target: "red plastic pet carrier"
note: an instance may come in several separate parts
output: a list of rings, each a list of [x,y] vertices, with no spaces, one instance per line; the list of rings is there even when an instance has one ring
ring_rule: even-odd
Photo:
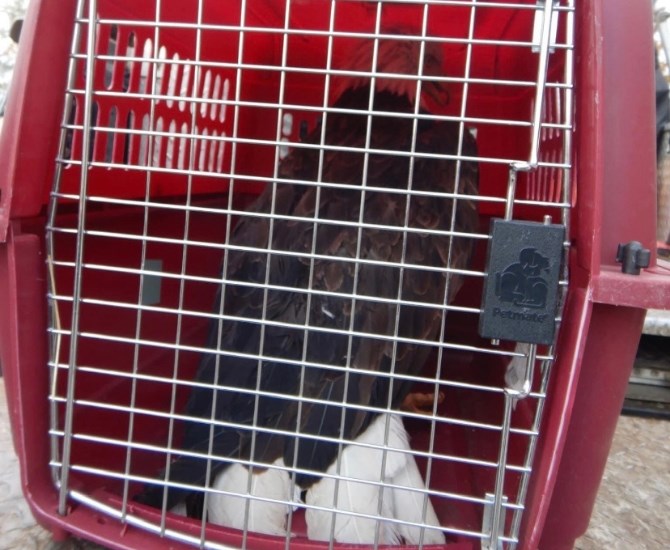
[[[32,0],[25,24],[0,144],[0,267],[2,364],[23,488],[35,517],[59,539],[74,534],[114,548],[204,547],[295,548],[396,545],[456,548],[570,548],[587,527],[647,308],[670,308],[668,265],[654,257],[655,179],[651,3],[618,0],[444,0],[371,2],[348,0]],[[219,433],[292,442],[275,462],[248,451],[217,453]],[[326,399],[317,389],[331,375],[349,385],[372,381],[367,395]],[[284,192],[330,204],[354,198],[340,218],[327,217],[325,206],[284,208]],[[297,448],[309,441],[336,452],[321,469],[305,469]],[[309,431],[313,411],[336,408],[342,419],[338,432]],[[308,313],[291,320],[271,309],[273,296],[290,296],[287,305],[308,303]],[[278,329],[300,335],[301,351],[286,355],[273,349]],[[254,418],[236,420],[240,408],[222,414],[214,403],[248,396]],[[269,403],[290,419],[280,431],[261,423],[259,411]],[[190,459],[206,465],[204,481],[186,483],[177,470]],[[259,338],[256,352],[225,344],[230,335]],[[388,276],[395,286],[368,293],[365,277]],[[222,382],[251,365],[253,382],[227,386]],[[307,285],[278,276],[283,268],[314,276]],[[338,363],[316,360],[342,344],[349,350]],[[378,332],[369,311],[388,313],[393,322]],[[383,166],[403,166],[405,177],[387,183]],[[319,253],[320,237],[335,228],[343,235]],[[356,432],[347,420],[350,409],[370,424]],[[210,435],[199,448],[186,443],[203,426]],[[334,142],[328,136],[353,120],[363,121]],[[269,492],[260,479],[281,480],[283,493]],[[202,374],[208,357],[216,366],[216,381]],[[188,493],[187,505],[172,506],[169,495]],[[240,281],[229,270],[254,263]],[[302,223],[309,238],[301,242],[292,228]],[[326,265],[325,288],[315,282],[321,265]],[[261,314],[243,316],[258,297]],[[420,257],[423,249],[441,252],[433,260]],[[345,328],[332,328],[340,315],[349,320]],[[265,384],[268,371],[287,374]],[[384,145],[408,136],[406,147]],[[373,495],[367,509],[356,495]]]

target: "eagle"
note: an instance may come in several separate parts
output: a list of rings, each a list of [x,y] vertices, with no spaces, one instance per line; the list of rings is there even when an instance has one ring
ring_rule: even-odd
[[[156,482],[148,483],[135,500],[166,510],[186,502],[190,514],[207,514],[208,522],[285,536],[289,510],[303,499],[309,538],[359,543],[442,543],[445,539],[412,454],[399,409],[420,410],[441,396],[410,391],[440,337],[445,305],[453,301],[471,264],[474,240],[468,236],[477,231],[478,168],[475,138],[461,123],[435,115],[450,99],[442,74],[442,45],[405,36],[364,41],[356,47],[333,79],[333,96],[319,123],[278,163],[276,179],[266,187],[240,219],[230,236],[207,343],[211,351],[203,354],[184,414],[187,419],[180,450]],[[381,514],[389,523],[370,518]]]

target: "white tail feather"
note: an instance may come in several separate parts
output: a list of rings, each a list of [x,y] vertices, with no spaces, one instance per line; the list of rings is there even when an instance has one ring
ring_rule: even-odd
[[[171,513],[182,516],[187,516],[187,508],[185,502],[181,502],[177,504],[170,510]]]
[[[420,523],[440,528],[440,524],[429,497],[424,493],[415,489],[425,489],[425,484],[412,455],[406,455],[408,459],[405,468],[399,471],[397,475],[388,481],[393,485],[402,486],[412,490],[393,489],[394,513],[395,518],[405,522]],[[407,524],[401,523],[399,529],[405,544],[418,545],[422,540],[424,544],[445,544],[445,537],[442,531],[433,529],[424,529]],[[424,500],[426,507],[424,517]],[[420,538],[423,530],[423,539]]]
[[[286,471],[272,467],[259,473],[250,473],[247,468],[239,464],[232,464],[215,478],[213,487],[218,490],[237,494],[210,493],[207,508],[209,521],[216,524],[238,529],[245,529],[245,522],[249,531],[284,536],[286,532],[286,519],[290,506],[286,501],[290,501],[290,477]],[[247,496],[280,500],[285,502],[269,502]],[[274,462],[273,466],[284,467],[284,461],[280,458]],[[251,475],[251,487],[249,488],[249,475]],[[249,501],[247,514],[247,500]]]
[[[307,492],[306,503],[311,506],[317,506],[333,509],[335,488],[337,483],[337,501],[335,507],[341,512],[376,514],[379,496],[379,486],[352,481],[340,480],[338,484],[334,478],[323,478]],[[372,544],[375,539],[377,520],[343,513],[337,513],[311,508],[306,509],[307,534],[310,539],[315,540],[328,541],[332,537],[339,542]],[[350,475],[349,468],[351,462],[346,459],[347,465],[343,464],[340,473],[344,476]],[[327,473],[334,474],[337,468],[331,467]],[[380,533],[380,537],[386,538],[384,533]]]
[[[379,482],[379,470],[385,458],[383,481],[415,490],[396,489],[372,484],[343,479],[324,478],[309,489],[306,498],[307,506],[318,506],[353,513],[347,514],[307,508],[306,515],[308,538],[315,540],[330,540],[332,535],[337,542],[367,544],[374,544],[379,527],[378,544],[418,544],[422,529],[395,522],[385,522],[352,514],[361,514],[424,524],[423,510],[425,485],[412,455],[401,451],[410,450],[407,433],[399,415],[379,415],[356,441],[344,448],[340,456],[339,471],[337,461],[328,468],[327,474],[366,481]],[[424,529],[423,543],[428,544],[438,544],[446,542],[443,534],[440,530]],[[426,505],[425,524],[433,526],[441,526],[429,499]],[[365,447],[360,444],[376,445],[380,447]],[[337,499],[334,503],[335,488],[337,484]],[[382,499],[380,510],[380,490]],[[388,439],[386,433],[388,422]]]

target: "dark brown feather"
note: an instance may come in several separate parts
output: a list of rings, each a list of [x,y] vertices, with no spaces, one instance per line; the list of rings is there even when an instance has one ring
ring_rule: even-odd
[[[478,223],[475,202],[462,197],[454,202],[453,195],[477,195],[477,165],[473,162],[455,162],[454,155],[477,156],[472,135],[457,123],[401,117],[331,112],[324,116],[325,133],[317,126],[307,138],[305,144],[323,147],[322,157],[316,148],[297,147],[279,164],[279,182],[267,186],[251,208],[254,213],[276,214],[272,222],[263,217],[243,216],[231,236],[231,245],[253,247],[255,251],[230,250],[221,307],[228,316],[274,322],[262,329],[260,323],[226,320],[212,325],[209,344],[214,350],[220,330],[221,349],[238,354],[262,354],[268,360],[221,358],[217,371],[215,354],[204,355],[197,380],[216,384],[217,389],[194,388],[186,413],[195,419],[187,424],[183,448],[205,451],[212,437],[219,457],[237,456],[270,464],[283,454],[286,464],[315,474],[297,473],[297,483],[306,488],[336,457],[339,445],[317,440],[315,436],[353,440],[368,426],[375,414],[359,407],[398,408],[411,385],[400,377],[396,382],[378,374],[415,375],[421,372],[432,343],[439,338],[443,304],[453,301],[464,277],[451,271],[469,269],[473,240],[449,236],[449,231],[473,233]],[[374,110],[394,113],[413,114],[415,94],[407,92],[409,79],[400,88],[394,79],[379,79],[374,94]],[[416,74],[418,44],[395,41],[381,45],[379,71]],[[367,111],[371,93],[369,80],[356,79],[339,93],[336,108]],[[191,475],[179,460],[170,476],[172,480],[204,485],[204,471]],[[440,59],[439,48],[427,46],[428,69],[435,74]],[[425,341],[427,345],[400,341],[393,347],[389,337]],[[440,86],[427,83],[425,88],[444,100]],[[213,417],[221,423],[211,432],[209,425],[198,420]],[[226,464],[223,460],[212,463],[212,476]],[[434,306],[398,304],[397,299]],[[319,399],[324,403],[300,402],[300,398]],[[264,393],[258,396],[243,391],[257,389]],[[277,288],[263,289],[266,280]],[[281,288],[311,290],[311,294]],[[419,155],[412,159],[406,153],[413,150]],[[432,193],[411,195],[407,191]]]

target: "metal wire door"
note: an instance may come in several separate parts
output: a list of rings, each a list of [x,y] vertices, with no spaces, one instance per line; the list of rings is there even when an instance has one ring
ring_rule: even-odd
[[[58,169],[51,196],[48,230],[52,470],[62,515],[74,501],[151,533],[204,547],[309,545],[309,518],[321,512],[331,531],[329,545],[337,545],[338,516],[361,517],[376,524],[372,545],[384,544],[384,526],[410,523],[420,546],[430,541],[464,542],[488,548],[516,546],[555,352],[554,344],[518,343],[483,338],[477,333],[490,218],[559,224],[568,230],[571,201],[573,17],[573,0],[539,1],[312,2],[299,0],[249,0],[245,2],[81,0],[76,18]],[[338,445],[337,460],[317,476],[333,484],[357,483],[374,488],[378,506],[368,513],[338,504],[336,487],[330,504],[309,502],[295,463],[262,461],[254,453],[223,457],[244,470],[243,489],[217,488],[213,474],[193,492],[205,496],[205,512],[187,518],[166,505],[150,508],[133,500],[149,483],[167,490],[180,485],[170,477],[170,466],[186,452],[212,465],[218,459],[212,447],[197,451],[182,448],[182,440],[194,422],[213,430],[223,425],[212,403],[209,415],[189,417],[189,396],[200,390],[217,393],[216,382],[197,378],[203,356],[214,356],[217,372],[251,360],[261,372],[270,361],[298,371],[298,385],[291,392],[257,383],[226,388],[263,404],[270,397],[295,408],[297,417],[281,434],[297,436],[301,415],[329,401],[304,389],[311,372],[333,370],[353,378],[354,349],[366,341],[382,342],[389,370],[373,373],[392,384],[412,386],[408,395],[434,394],[425,411],[387,399],[384,406],[338,401],[344,427],[348,408],[384,419],[381,439],[366,441],[314,434],[310,437]],[[353,114],[335,100],[346,79],[372,89],[385,79],[409,82],[412,110],[396,116],[412,128],[409,148],[388,150],[369,141],[376,115],[373,99],[364,110],[363,145],[327,142],[328,121]],[[317,288],[316,283],[277,283],[272,270],[285,262],[305,266],[313,282],[315,266],[336,254],[318,250],[318,233],[334,226],[358,234],[344,260],[357,276],[372,267],[395,272],[396,287],[374,296],[354,288]],[[282,189],[311,189],[321,201],[344,183],[323,178],[327,156],[345,151],[363,158],[360,182],[343,187],[355,195],[351,211],[338,220],[320,216],[319,205],[306,214],[282,209]],[[353,313],[344,329],[329,328],[327,307],[294,320],[272,317],[268,304],[275,293],[316,304],[326,298],[355,313],[364,304],[383,304],[397,313],[390,331],[358,326]],[[404,158],[411,171],[433,161],[452,171],[453,188],[435,190],[408,175],[392,193],[379,187],[371,174],[377,159]],[[403,486],[385,478],[386,464],[399,457],[416,465],[425,486],[404,489],[422,502],[423,512],[413,521],[384,511],[384,494],[403,494]],[[457,211],[469,204],[476,209],[478,225],[416,229],[409,222],[414,204],[424,201]],[[394,74],[388,67],[351,70],[349,63],[365,47],[378,62],[390,41],[415,45],[417,74]],[[283,504],[286,532],[259,538],[250,522],[254,502]],[[401,282],[414,270],[440,274],[441,297],[427,302],[405,297]],[[403,244],[401,257],[362,256],[364,234],[392,232]],[[216,522],[206,504],[217,496],[235,497],[245,519],[240,530]],[[364,209],[381,192],[400,199],[406,223],[390,226]],[[401,323],[403,307],[434,311],[437,328],[423,341]],[[257,317],[226,309],[221,297],[243,286],[263,297]],[[456,138],[450,148],[436,153],[421,148],[421,128],[448,123]],[[261,470],[285,474],[291,485],[282,496],[257,495],[251,478]],[[432,266],[413,259],[412,238],[448,242],[443,260]],[[270,338],[279,328],[300,333],[301,351],[291,356],[272,356]],[[258,333],[258,350],[252,354],[222,347],[226,329]],[[313,359],[310,339],[323,347],[342,341],[350,351],[340,363],[323,364]],[[380,459],[375,475],[365,479],[342,465],[358,451]],[[298,252],[276,240],[293,224],[309,226],[308,246]],[[227,270],[246,257],[262,258],[260,279],[236,280]],[[305,151],[312,151],[319,167],[314,176],[286,168]],[[417,371],[396,373],[402,352],[411,348],[426,364]],[[241,426],[254,440],[273,431],[260,426],[257,415]],[[257,227],[260,219],[271,236],[258,242],[235,228]],[[457,243],[466,242],[474,257],[467,266],[455,262]],[[442,53],[440,74],[429,71],[426,59],[436,46]],[[567,264],[563,261],[558,299],[561,303],[567,290]],[[427,97],[431,85],[448,89],[448,99]],[[477,172],[478,192],[466,187],[468,170]],[[410,436],[392,439],[398,420]],[[257,197],[270,197],[261,209]]]

